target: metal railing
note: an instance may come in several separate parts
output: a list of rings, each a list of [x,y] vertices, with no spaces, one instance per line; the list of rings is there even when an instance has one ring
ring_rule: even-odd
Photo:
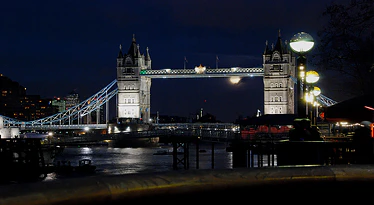
[[[355,153],[356,153],[351,140],[344,141],[294,141],[270,139],[258,139],[254,140],[243,140],[233,141],[230,147],[227,148],[228,151],[233,152],[233,159],[234,157],[233,167],[256,167],[300,165],[325,165],[348,164],[355,163],[357,159]]]

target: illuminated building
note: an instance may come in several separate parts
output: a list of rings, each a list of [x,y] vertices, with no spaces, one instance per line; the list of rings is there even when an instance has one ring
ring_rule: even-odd
[[[151,69],[151,60],[147,47],[145,55],[140,53],[139,45],[136,42],[135,36],[133,36],[132,42],[127,53],[123,54],[122,51],[122,46],[120,46],[120,50],[117,59],[117,83],[118,87],[117,102],[117,120],[121,123],[130,122],[139,119],[143,122],[147,123],[151,121],[150,114],[150,97],[151,79],[140,75],[140,71]]]
[[[0,114],[9,117],[27,121],[32,120],[38,119],[52,115],[56,113],[57,109],[52,105],[51,100],[47,99],[41,99],[39,95],[26,95],[26,88],[22,86],[17,82],[13,81],[7,77],[0,75],[0,88],[1,92],[0,101]]]
[[[68,109],[77,105],[80,103],[79,96],[79,94],[74,90],[68,94],[65,98],[65,109],[68,110]]]
[[[277,41],[274,47],[273,43],[269,48],[267,41],[263,56],[263,60],[264,76],[263,80],[264,84],[264,114],[294,114],[295,112],[294,106],[295,102],[294,93],[295,93],[294,89],[295,69],[295,58],[290,51],[286,40],[283,45],[279,32]]]
[[[61,112],[65,111],[66,107],[66,102],[65,100],[60,98],[61,97],[55,97],[52,101],[52,105],[57,107],[59,113],[60,112]]]

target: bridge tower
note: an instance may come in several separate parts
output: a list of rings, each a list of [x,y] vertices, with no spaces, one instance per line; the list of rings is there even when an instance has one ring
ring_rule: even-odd
[[[285,41],[283,45],[282,41],[281,36],[279,31],[277,42],[269,47],[267,40],[263,56],[263,61],[264,75],[263,79],[264,85],[264,114],[295,114],[295,97],[294,99],[295,91],[295,84],[293,80],[296,76],[295,75],[295,58],[289,48],[287,41]]]
[[[141,54],[139,44],[136,43],[135,35],[133,35],[132,41],[129,49],[127,53],[122,53],[122,47],[120,44],[120,50],[117,59],[117,83],[118,87],[117,102],[117,122],[122,123],[149,123],[150,119],[150,98],[151,78],[140,76],[140,72],[143,70],[147,70],[151,69],[151,59],[149,53],[148,46],[146,49],[146,54]]]

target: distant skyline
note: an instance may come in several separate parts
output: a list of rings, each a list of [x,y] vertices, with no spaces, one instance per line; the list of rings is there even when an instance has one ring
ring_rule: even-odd
[[[188,61],[187,68],[193,68],[201,64],[208,67],[216,68],[216,55],[219,59],[218,67],[262,67],[262,54],[267,40],[271,44],[276,42],[279,29],[283,40],[289,40],[296,33],[302,31],[310,33],[318,43],[317,32],[321,25],[321,15],[329,1],[320,0],[258,1],[235,0],[231,1],[196,0],[182,1],[118,1],[114,0],[102,1],[29,1],[21,0],[3,2],[0,11],[1,24],[0,53],[0,73],[25,86],[28,94],[40,95],[44,98],[63,97],[75,89],[83,100],[94,94],[116,78],[116,60],[120,43],[126,52],[129,47],[134,33],[143,54],[148,46],[152,61],[152,69],[183,68],[185,56]],[[261,77],[244,78],[238,85],[232,85],[225,78],[207,79],[153,79],[151,90],[151,113],[158,112],[162,115],[177,115],[186,117],[202,108],[207,112],[217,116],[217,120],[228,122],[234,121],[239,115],[253,115],[259,108],[263,113],[263,83]],[[325,95],[334,98],[333,91],[328,88],[321,87]]]

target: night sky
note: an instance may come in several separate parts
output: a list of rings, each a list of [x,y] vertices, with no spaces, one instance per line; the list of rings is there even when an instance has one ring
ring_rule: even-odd
[[[35,1],[16,0],[2,2],[0,9],[0,36],[0,73],[19,83],[27,88],[27,94],[41,95],[42,98],[63,97],[73,90],[77,90],[82,101],[94,94],[116,78],[116,60],[120,43],[127,52],[134,34],[142,52],[148,47],[152,60],[152,69],[183,68],[184,56],[188,59],[187,68],[193,68],[200,64],[214,68],[217,55],[219,59],[219,67],[262,67],[262,55],[267,39],[270,44],[276,42],[280,29],[282,40],[289,40],[297,32],[304,31],[312,35],[318,44],[317,33],[322,23],[322,12],[330,1],[322,0],[288,0],[284,1],[268,0],[257,1],[251,0],[169,0],[149,1],[144,0],[130,1],[108,0],[97,1],[91,0]],[[263,77],[244,78],[238,85],[231,85],[227,78],[204,79],[153,79],[151,90],[151,113],[158,111],[160,115],[177,115],[186,117],[202,108],[224,122],[232,122],[240,115],[253,115],[257,109],[263,110]],[[328,88],[322,88],[327,96]]]

